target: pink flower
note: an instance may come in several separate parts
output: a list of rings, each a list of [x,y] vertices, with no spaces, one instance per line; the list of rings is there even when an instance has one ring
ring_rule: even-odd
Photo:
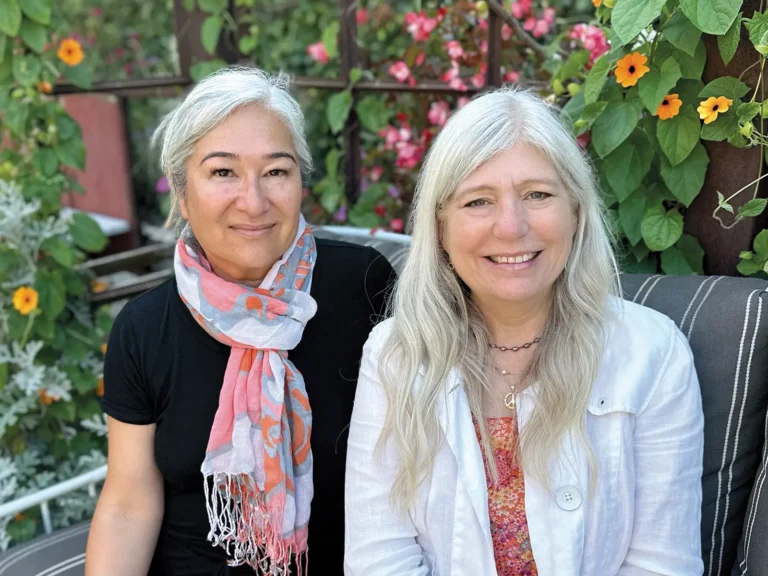
[[[576,138],[578,144],[581,148],[586,149],[588,146],[591,140],[589,131],[580,135]]]
[[[431,104],[428,114],[428,119],[430,123],[436,126],[443,126],[446,122],[450,113],[450,107],[448,103],[444,101],[438,101]]]
[[[356,20],[358,25],[364,25],[368,22],[369,18],[369,11],[362,8],[358,8],[356,12]]]
[[[511,27],[507,24],[503,24],[501,30],[501,35],[503,40],[505,41],[509,40],[512,36],[513,31]]]
[[[603,32],[599,27],[583,24],[576,24],[569,34],[569,38],[580,41],[586,50],[590,50],[590,60],[590,65],[611,48]]]
[[[533,17],[531,16],[526,19],[523,25],[524,29],[527,31],[533,31],[536,25],[537,20]]]
[[[114,49],[114,54],[116,58],[122,58],[124,55],[124,50],[122,47],[118,47]]]
[[[452,89],[460,91],[466,91],[467,87],[465,83],[459,78],[455,78],[449,82],[449,85]]]
[[[400,168],[413,169],[422,158],[423,149],[411,142],[400,142],[397,146],[398,157],[396,160],[396,166]]]
[[[437,27],[438,21],[436,18],[428,18],[423,10],[419,14],[412,12],[407,13],[405,17],[405,22],[407,30],[411,35],[415,41],[419,42],[426,41],[429,37],[432,31]]]
[[[485,79],[485,74],[481,73],[479,73],[471,77],[471,82],[477,89],[481,88],[485,85],[486,77]]]
[[[411,126],[405,122],[398,131],[399,141],[406,142],[410,140],[412,136]]]
[[[374,210],[376,214],[380,217],[384,217],[386,214],[386,207],[380,204],[376,206]]]
[[[405,82],[410,76],[410,71],[407,65],[404,61],[399,61],[390,66],[389,73],[394,77],[401,83]]]
[[[517,71],[511,70],[504,75],[504,81],[507,82],[515,83],[519,81],[520,75],[521,74]]]
[[[532,34],[535,38],[539,38],[549,33],[550,29],[550,25],[547,21],[542,19],[543,20],[537,20],[533,29]]]
[[[90,13],[92,17],[96,18],[100,18],[102,15],[102,8],[98,7],[92,9]]]
[[[347,207],[345,204],[343,207],[342,205],[334,215],[334,220],[338,222],[342,222],[346,221],[347,215]]]
[[[461,108],[468,104],[470,102],[470,98],[468,97],[459,97],[457,101],[457,108]]]
[[[517,2],[513,2],[511,6],[511,10],[513,15],[518,19],[522,19],[531,12],[532,4],[532,0],[518,0]]]
[[[422,52],[416,57],[415,61],[415,65],[419,66],[424,63],[426,57],[426,53]]]
[[[306,50],[307,54],[314,60],[323,64],[327,64],[329,60],[329,56],[322,42],[318,42],[308,46]]]
[[[400,141],[400,135],[398,130],[393,126],[389,125],[381,131],[377,134],[385,139],[385,148],[389,150],[393,149],[395,144]]]
[[[448,52],[449,57],[453,60],[456,60],[460,58],[464,55],[464,51],[460,43],[455,40],[451,40],[446,43],[445,46]]]
[[[155,187],[155,191],[160,194],[164,194],[170,192],[170,186],[168,181],[166,177],[162,175],[156,182]]]
[[[131,64],[130,63],[126,63],[123,67],[123,71],[124,71],[126,75],[130,76],[133,72],[133,68]]]
[[[488,30],[489,25],[487,19],[482,18],[478,18],[478,26],[480,30],[484,31]]]
[[[371,182],[375,182],[379,181],[384,172],[384,168],[380,166],[376,166],[371,169],[370,176]]]
[[[404,229],[404,223],[403,219],[399,218],[393,218],[390,223],[390,227],[394,232],[401,233]]]
[[[549,7],[544,9],[542,16],[543,19],[550,24],[553,24],[555,20],[556,12],[554,8]]]
[[[448,83],[455,79],[459,76],[459,66],[456,61],[452,61],[451,66],[446,72],[441,75],[441,81]]]
[[[487,40],[484,39],[481,41],[480,48],[482,54],[486,54],[488,51],[488,44]]]

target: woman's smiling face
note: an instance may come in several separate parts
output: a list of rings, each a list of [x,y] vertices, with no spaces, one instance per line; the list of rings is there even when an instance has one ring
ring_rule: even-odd
[[[566,266],[577,228],[578,218],[572,199],[551,163],[534,147],[514,145],[477,169],[459,185],[456,192],[446,204],[441,215],[441,243],[458,275],[470,289],[474,298],[486,302],[523,304],[550,296],[555,282]]]
[[[235,111],[227,119],[197,142],[193,153],[187,161],[187,191],[180,203],[182,215],[189,223],[207,258],[218,275],[230,281],[257,282],[265,276],[273,265],[291,245],[297,232],[302,196],[301,174],[291,132],[275,113],[260,105],[249,105]]]

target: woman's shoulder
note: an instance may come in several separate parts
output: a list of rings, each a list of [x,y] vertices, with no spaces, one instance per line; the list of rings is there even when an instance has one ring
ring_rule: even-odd
[[[162,316],[164,312],[172,302],[172,297],[178,295],[175,278],[173,277],[168,280],[136,297],[125,304],[116,317],[116,322],[132,324],[138,327],[143,326]]]

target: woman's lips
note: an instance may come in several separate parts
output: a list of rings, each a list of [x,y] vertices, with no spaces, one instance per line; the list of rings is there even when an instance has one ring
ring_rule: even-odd
[[[274,224],[260,225],[256,226],[252,225],[237,225],[229,227],[236,233],[249,238],[260,238],[268,235],[277,225],[273,223]]]

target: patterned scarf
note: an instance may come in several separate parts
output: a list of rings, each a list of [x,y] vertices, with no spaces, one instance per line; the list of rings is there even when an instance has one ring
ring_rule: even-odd
[[[310,449],[311,411],[302,375],[287,358],[287,352],[299,344],[305,324],[316,314],[317,304],[309,294],[316,253],[315,242],[302,216],[292,247],[273,267],[258,289],[226,281],[216,276],[205,256],[179,239],[175,254],[175,274],[180,296],[196,320],[213,338],[232,347],[202,468],[210,529],[208,540],[226,549],[230,566],[246,564],[271,574],[288,574],[291,555],[295,553],[300,571],[307,552],[307,529],[313,492],[312,454]]]

